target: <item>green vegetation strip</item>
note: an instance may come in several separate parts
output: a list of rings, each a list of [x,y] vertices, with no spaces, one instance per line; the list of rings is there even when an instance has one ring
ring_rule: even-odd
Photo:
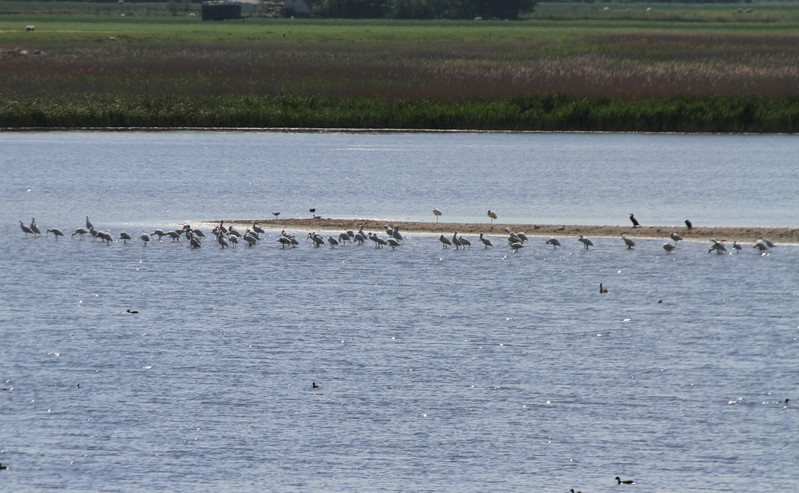
[[[0,128],[158,128],[340,128],[363,129],[449,129],[533,131],[757,132],[799,132],[799,97],[765,98],[756,97],[682,98],[625,100],[577,98],[562,96],[536,96],[491,100],[480,99],[452,102],[429,100],[340,99],[311,96],[259,97],[214,96],[205,98],[140,96],[121,98],[99,96],[77,102],[56,98],[40,98],[0,102]]]

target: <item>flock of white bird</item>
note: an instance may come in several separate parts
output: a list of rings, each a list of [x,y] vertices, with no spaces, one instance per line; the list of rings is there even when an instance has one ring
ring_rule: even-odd
[[[392,250],[403,245],[404,239],[398,227],[385,225],[386,238],[372,232],[365,232],[362,225],[357,232],[350,230],[341,233],[336,236],[330,235],[326,238],[318,232],[311,232],[307,234],[306,242],[311,241],[315,248],[327,244],[332,248],[349,243],[362,245],[368,241],[373,241],[375,248],[391,247]],[[242,233],[232,225],[226,226],[222,220],[212,231],[217,243],[222,249],[235,246],[240,242],[247,243],[250,248],[263,239],[266,231],[255,222]],[[175,230],[157,229],[151,233],[142,233],[139,237],[145,246],[157,236],[160,242],[165,236],[174,242],[179,241],[181,237],[185,237],[191,248],[201,248],[206,237],[202,231],[187,224]],[[95,229],[87,215],[85,226],[77,227],[71,235],[82,237],[89,235],[96,240],[105,241],[107,245],[117,241],[125,243],[134,239],[126,232],[121,232],[116,240],[110,232]],[[453,247],[457,250],[471,248],[472,241],[455,231],[451,237],[441,234],[439,238],[443,248]],[[512,231],[506,226],[507,245],[511,250],[516,251],[524,247],[529,238],[525,233]],[[282,248],[295,248],[301,244],[294,235],[283,230],[277,239]],[[775,247],[775,243],[761,235],[752,247],[757,249],[760,254],[766,254]],[[33,217],[28,226],[20,220],[19,225],[25,235],[41,235],[41,230]],[[671,253],[677,249],[677,243],[684,239],[674,231],[670,236],[670,240],[661,246],[667,253]],[[714,252],[718,254],[730,253],[724,242],[712,238],[709,253]],[[587,251],[594,246],[593,241],[581,234],[577,239]],[[635,241],[622,232],[621,239],[628,250],[636,247]],[[478,240],[486,249],[494,246],[493,242],[481,232]],[[65,233],[57,228],[48,228],[45,235],[52,233],[56,240]],[[559,240],[553,237],[544,242],[556,249],[563,246]],[[736,253],[742,250],[742,245],[735,241],[731,248]],[[492,221],[497,217],[490,209],[488,214]],[[436,217],[441,216],[441,211],[433,208]]]

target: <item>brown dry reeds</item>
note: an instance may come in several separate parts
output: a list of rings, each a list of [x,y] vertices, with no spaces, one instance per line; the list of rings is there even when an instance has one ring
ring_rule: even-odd
[[[732,36],[697,33],[624,33],[590,37],[566,46],[537,42],[461,42],[430,45],[415,43],[378,43],[373,45],[329,43],[293,45],[279,44],[206,46],[196,45],[145,44],[65,47],[43,56],[3,56],[2,87],[4,94],[44,94],[56,89],[49,82],[57,77],[59,84],[73,85],[93,92],[131,94],[166,94],[174,92],[199,96],[216,93],[273,96],[292,94],[305,96],[386,98],[429,98],[446,101],[474,98],[503,98],[532,95],[557,94],[581,97],[645,98],[754,95],[764,97],[792,96],[799,92],[799,35],[788,34]]]

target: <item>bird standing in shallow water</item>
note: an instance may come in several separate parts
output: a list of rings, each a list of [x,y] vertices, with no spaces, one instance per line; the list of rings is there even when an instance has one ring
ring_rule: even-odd
[[[33,234],[33,231],[20,220],[19,221],[20,227],[25,234],[26,238],[28,233]]]
[[[555,249],[559,246],[561,246],[561,245],[558,239],[554,238],[551,238],[545,242],[548,244],[549,244],[553,245],[553,249]]]
[[[590,239],[586,238],[582,235],[580,235],[577,240],[583,243],[586,250],[590,248],[588,247],[594,246],[593,242]]]
[[[635,242],[631,239],[627,238],[625,234],[621,234],[621,237],[625,243],[628,249],[633,249],[631,248],[635,247]]]

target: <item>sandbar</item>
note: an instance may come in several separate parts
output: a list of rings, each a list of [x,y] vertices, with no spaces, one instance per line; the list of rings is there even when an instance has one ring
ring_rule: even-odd
[[[695,226],[689,230],[685,225],[663,226],[643,226],[634,228],[630,226],[592,225],[517,224],[505,223],[455,223],[449,222],[399,221],[379,219],[296,218],[277,219],[225,220],[226,224],[233,224],[240,229],[245,229],[255,222],[264,229],[316,231],[335,231],[356,230],[362,226],[364,231],[382,233],[385,225],[398,226],[403,233],[452,234],[456,231],[460,234],[506,235],[505,227],[514,232],[523,232],[529,236],[554,237],[572,236],[601,237],[618,237],[623,233],[632,238],[661,238],[668,241],[671,233],[678,233],[685,241],[709,241],[715,239],[722,241],[755,242],[761,235],[778,243],[799,243],[799,228],[783,227],[728,226],[721,227],[709,226]],[[218,224],[219,220],[209,220],[207,224]]]

